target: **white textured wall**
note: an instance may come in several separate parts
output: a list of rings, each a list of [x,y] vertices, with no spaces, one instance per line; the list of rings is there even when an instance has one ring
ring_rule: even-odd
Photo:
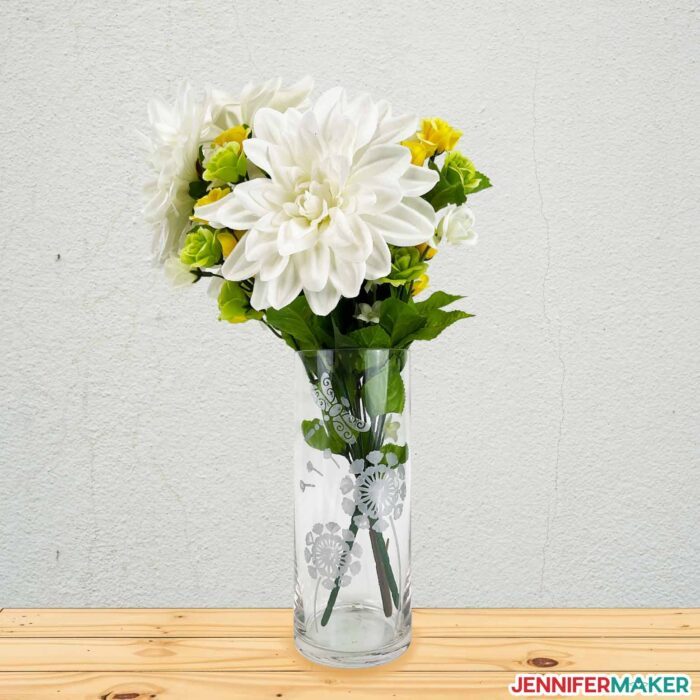
[[[388,98],[401,108],[445,117],[464,128],[463,147],[492,178],[496,188],[473,199],[481,239],[477,248],[438,256],[433,267],[434,286],[468,294],[467,308],[478,315],[436,342],[414,349],[414,601],[419,605],[512,606],[700,605],[700,489],[698,442],[700,83],[698,6],[694,0],[601,2],[231,2],[5,2],[0,26],[2,203],[0,466],[0,605],[274,605],[290,605],[292,580],[291,391],[292,354],[257,327],[225,327],[202,288],[176,295],[148,265],[149,234],[139,214],[143,173],[134,132],[145,124],[145,103],[155,91],[169,95],[180,77],[238,87],[250,77],[315,75],[322,89],[338,82]]]

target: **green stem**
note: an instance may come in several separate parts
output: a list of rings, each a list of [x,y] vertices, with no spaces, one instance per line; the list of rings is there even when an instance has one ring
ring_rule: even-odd
[[[375,560],[379,572],[379,563],[381,562],[384,573],[394,606],[398,609],[399,603],[399,594],[397,584],[393,572],[385,540],[383,534],[370,529],[370,538],[372,542],[373,551],[375,555]]]
[[[337,577],[334,582],[334,586],[329,597],[321,622],[321,626],[326,626],[329,620],[341,586],[341,581],[340,577]],[[353,539],[348,544],[350,552],[354,544],[358,529],[358,527],[354,521],[355,516],[361,514],[357,506],[353,515],[351,518],[351,524],[349,529],[353,534]]]
[[[375,564],[382,602],[383,611],[386,618],[390,617],[392,612],[392,600],[390,596],[389,586],[386,569],[382,564],[383,559],[380,553],[378,539],[376,535],[380,533],[370,530],[370,539],[375,560]],[[383,539],[380,534],[380,538]]]

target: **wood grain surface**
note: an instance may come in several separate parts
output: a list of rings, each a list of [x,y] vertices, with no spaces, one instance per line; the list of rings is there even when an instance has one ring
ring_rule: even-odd
[[[384,698],[509,698],[508,686],[517,672],[689,672],[694,684],[693,697],[700,697],[700,610],[480,610],[418,609],[414,616],[414,640],[408,652],[388,666],[360,671],[333,670],[316,666],[299,655],[294,648],[291,611],[275,609],[91,610],[0,610],[0,700],[55,698],[107,700],[196,700],[280,698],[284,699],[346,697],[358,700]]]

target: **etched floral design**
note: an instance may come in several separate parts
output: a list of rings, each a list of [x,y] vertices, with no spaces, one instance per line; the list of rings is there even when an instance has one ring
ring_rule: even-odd
[[[350,515],[354,515],[354,522],[359,528],[370,528],[381,533],[391,525],[391,518],[398,519],[403,511],[403,503],[406,497],[406,481],[404,464],[399,464],[396,454],[390,453],[384,454],[380,451],[371,451],[365,459],[357,459],[350,464],[350,472],[355,475],[355,481],[348,475],[341,482],[340,487],[343,494],[352,494],[343,499],[342,507]],[[360,514],[355,515],[356,508]]]
[[[309,575],[325,588],[329,590],[333,589],[337,578],[342,587],[348,586],[353,576],[360,571],[361,565],[359,558],[362,554],[362,547],[354,541],[354,534],[350,530],[342,529],[336,522],[328,522],[324,524],[316,523],[306,536],[305,541],[306,545],[304,553]]]

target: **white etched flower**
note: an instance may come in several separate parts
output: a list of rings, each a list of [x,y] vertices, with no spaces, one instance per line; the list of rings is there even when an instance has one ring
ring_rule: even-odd
[[[343,587],[349,584],[353,575],[360,571],[361,565],[357,559],[362,555],[362,547],[354,541],[354,534],[349,530],[342,530],[336,522],[329,522],[325,524],[318,523],[306,534],[304,555],[309,575],[329,590],[333,588],[337,578]]]
[[[226,279],[239,280],[255,277],[252,305],[257,309],[286,307],[303,290],[314,313],[322,316],[333,310],[341,296],[356,297],[365,279],[377,279],[389,274],[391,263],[388,245],[409,246],[427,241],[433,233],[434,213],[431,206],[419,197],[435,185],[437,173],[411,164],[410,151],[397,143],[415,132],[416,118],[392,115],[387,102],[374,103],[366,94],[350,100],[340,88],[326,92],[307,113],[290,108],[283,114],[270,109],[260,109],[253,120],[254,137],[243,143],[247,158],[270,176],[241,183],[228,195],[217,202],[197,209],[197,216],[219,226],[248,231],[221,268]]]
[[[471,245],[475,244],[477,240],[477,234],[473,228],[475,220],[473,213],[466,205],[456,205],[452,204],[445,207],[436,214],[440,217],[433,237],[430,242],[431,246],[436,248],[442,243],[446,241],[451,244],[459,244],[463,243]]]
[[[145,136],[147,160],[152,172],[144,188],[146,199],[144,214],[147,220],[152,224],[154,233],[152,247],[154,259],[161,264],[173,253],[178,251],[185,233],[189,227],[193,201],[189,194],[189,185],[196,177],[196,162],[203,132],[210,119],[210,98],[208,94],[203,97],[198,95],[192,86],[185,82],[180,87],[174,104],[168,104],[159,98],[152,99],[147,107],[151,130],[150,136]]]
[[[399,464],[396,455],[390,452],[385,455],[380,451],[373,451],[367,455],[366,460],[358,459],[351,464],[350,471],[357,476],[353,485],[351,477],[345,477],[341,482],[340,488],[343,495],[352,492],[352,497],[343,498],[342,507],[347,514],[353,515],[356,509],[361,512],[353,517],[357,527],[368,528],[381,532],[390,526],[389,518],[399,519],[403,511],[403,505],[407,491],[406,484],[405,465]]]
[[[371,305],[366,303],[360,303],[358,306],[359,310],[355,317],[356,319],[361,320],[367,323],[380,323],[380,311],[382,303],[380,300]]]

